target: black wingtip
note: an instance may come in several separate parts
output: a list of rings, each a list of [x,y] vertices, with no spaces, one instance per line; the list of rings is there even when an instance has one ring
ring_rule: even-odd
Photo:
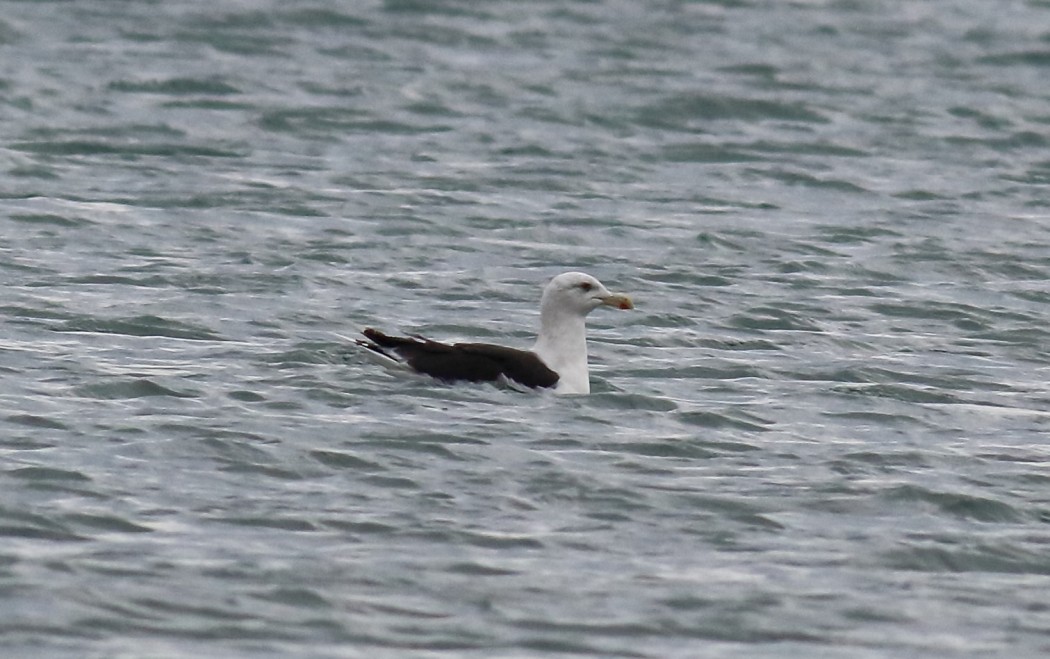
[[[372,341],[376,341],[380,338],[384,338],[384,334],[373,328],[369,327],[363,330],[362,333],[365,337]]]
[[[387,352],[379,342],[375,340],[374,335],[385,336],[371,328],[367,328],[362,332],[368,340],[358,339],[354,340],[357,345],[380,355],[393,361],[399,361],[396,356]]]

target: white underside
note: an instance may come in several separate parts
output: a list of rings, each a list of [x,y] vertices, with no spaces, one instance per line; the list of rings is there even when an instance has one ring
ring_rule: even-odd
[[[590,390],[585,327],[583,316],[570,313],[560,313],[556,312],[541,314],[541,325],[540,332],[533,350],[548,367],[558,373],[559,379],[554,391],[559,394],[588,394]]]

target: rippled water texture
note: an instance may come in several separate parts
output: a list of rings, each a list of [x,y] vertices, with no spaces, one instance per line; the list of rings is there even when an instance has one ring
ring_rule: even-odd
[[[0,18],[0,265],[3,329],[0,392],[0,646],[5,657],[526,657],[1029,657],[1050,654],[1050,322],[1050,6],[1045,1],[573,2],[4,2]],[[636,311],[597,310],[591,319],[592,395],[573,398],[440,383],[386,373],[342,339],[369,325],[446,339],[531,344],[540,285],[563,269],[585,269],[636,300]]]

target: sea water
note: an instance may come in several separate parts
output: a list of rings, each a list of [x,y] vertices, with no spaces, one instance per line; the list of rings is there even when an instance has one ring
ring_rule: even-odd
[[[0,17],[0,306],[4,331],[0,386],[0,652],[6,657],[1024,657],[1050,654],[1050,4],[1039,0],[911,2],[889,0],[501,2],[497,1],[83,2],[5,2]],[[476,385],[450,386],[384,371],[346,341],[364,327],[528,348],[534,338],[541,285],[562,270],[585,270],[636,301],[635,311],[597,310],[590,319],[591,396],[563,397]]]

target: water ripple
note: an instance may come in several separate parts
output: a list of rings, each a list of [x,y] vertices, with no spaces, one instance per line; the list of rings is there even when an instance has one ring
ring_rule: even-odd
[[[1038,3],[805,3],[694,2],[482,3],[393,0],[355,5],[83,3],[9,3],[0,24],[0,94],[7,149],[0,152],[3,246],[0,516],[1,644],[12,656],[182,656],[207,651],[230,656],[580,655],[628,657],[789,656],[1044,656],[1050,619],[1045,603],[1050,337],[1044,321],[1050,296],[1045,18]],[[594,312],[588,321],[592,395],[572,397],[436,382],[384,372],[343,339],[370,325],[450,339],[531,344],[541,282],[566,269],[585,269],[638,300],[632,313]]]

